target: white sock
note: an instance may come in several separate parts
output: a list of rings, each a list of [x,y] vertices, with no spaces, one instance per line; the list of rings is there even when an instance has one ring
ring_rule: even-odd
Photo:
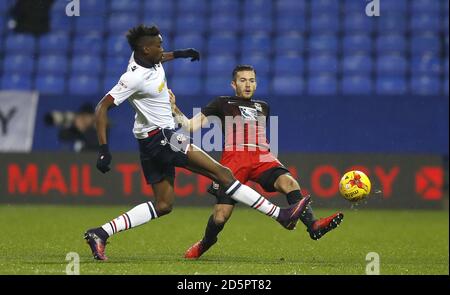
[[[103,225],[102,227],[108,234],[110,236],[121,231],[130,229],[146,223],[153,219],[158,218],[156,211],[152,202],[147,202],[139,205],[109,222]]]
[[[247,186],[242,184],[237,180],[224,192],[229,196],[235,200],[245,204],[275,219],[277,219],[280,211],[279,207],[273,204],[254,190]]]

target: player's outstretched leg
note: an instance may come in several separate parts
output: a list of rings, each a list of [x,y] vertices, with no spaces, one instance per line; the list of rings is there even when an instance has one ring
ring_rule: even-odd
[[[286,229],[291,230],[295,228],[296,223],[305,209],[309,202],[309,198],[305,198],[293,205],[287,208],[281,208],[273,204],[254,190],[235,179],[230,169],[221,165],[200,149],[193,145],[191,145],[187,153],[188,157],[188,163],[185,168],[208,177],[222,185],[226,195],[239,202],[243,203],[260,212],[278,221]]]
[[[115,234],[144,224],[152,220],[163,216],[170,213],[172,209],[174,195],[173,190],[173,179],[166,178],[161,181],[152,185],[155,195],[156,200],[155,205],[151,201],[138,205],[127,212],[97,228],[90,229],[84,233],[84,237],[91,249],[94,259],[99,260],[108,260],[105,254],[105,250],[108,238]]]
[[[313,240],[317,240],[324,236],[326,233],[335,228],[342,222],[343,218],[343,213],[338,212],[326,218],[316,219],[313,212],[311,205],[308,205],[304,213],[300,217],[300,219],[306,227],[308,232],[310,236]],[[274,186],[279,192],[286,194],[287,200],[289,204],[296,203],[304,197],[300,191],[300,187],[298,183],[291,175],[287,174],[283,174],[276,179]]]

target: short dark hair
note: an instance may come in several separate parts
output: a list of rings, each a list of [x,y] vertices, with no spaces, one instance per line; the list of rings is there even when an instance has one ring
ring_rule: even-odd
[[[160,33],[159,29],[156,25],[148,26],[141,24],[141,25],[131,28],[128,32],[126,36],[129,44],[132,50],[135,51],[139,49],[140,45],[140,40],[141,38],[146,36],[155,37],[159,35],[160,35]]]
[[[236,78],[237,73],[241,71],[253,71],[255,74],[256,76],[256,71],[253,66],[249,65],[237,65],[234,69],[232,75],[233,80],[237,79]]]

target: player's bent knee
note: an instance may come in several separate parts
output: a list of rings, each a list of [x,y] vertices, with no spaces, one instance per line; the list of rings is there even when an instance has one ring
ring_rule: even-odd
[[[172,204],[164,203],[158,203],[156,206],[156,210],[158,214],[160,217],[164,215],[166,215],[172,212],[173,206]]]
[[[217,181],[226,186],[231,184],[234,180],[234,177],[232,172],[229,168],[224,166],[220,166],[219,171],[219,175],[217,175]]]

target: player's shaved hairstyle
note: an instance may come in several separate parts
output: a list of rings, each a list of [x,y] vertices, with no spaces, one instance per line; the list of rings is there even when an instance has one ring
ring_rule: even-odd
[[[150,37],[156,37],[160,35],[160,32],[158,27],[153,25],[154,26],[146,26],[141,24],[141,25],[131,28],[128,32],[126,36],[129,44],[132,50],[136,51],[142,47],[142,39],[147,36]]]
[[[256,76],[256,72],[253,66],[249,65],[239,65],[234,68],[232,75],[234,82],[236,79],[237,73],[241,71],[253,71],[255,74]]]

